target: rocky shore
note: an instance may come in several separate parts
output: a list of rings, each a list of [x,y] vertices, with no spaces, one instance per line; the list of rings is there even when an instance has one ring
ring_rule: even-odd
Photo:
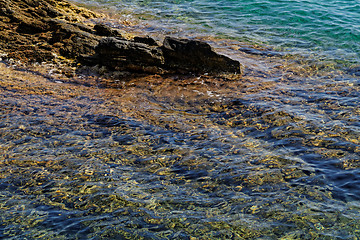
[[[50,62],[57,58],[70,59],[74,66],[100,66],[105,67],[110,71],[124,71],[132,73],[161,74],[179,74],[196,73],[201,74],[208,73],[213,75],[226,74],[232,74],[241,75],[240,63],[214,51],[209,44],[198,40],[182,39],[166,36],[161,44],[150,37],[141,37],[125,38],[118,29],[112,28],[103,23],[98,23],[92,19],[100,19],[100,15],[65,1],[43,0],[0,0],[0,53],[3,58],[18,60],[24,63],[37,62]]]

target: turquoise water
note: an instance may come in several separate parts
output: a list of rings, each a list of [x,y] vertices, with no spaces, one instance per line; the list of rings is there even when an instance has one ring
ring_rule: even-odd
[[[158,1],[138,0],[97,0],[103,6],[115,6],[120,13],[137,16],[143,20],[149,20],[187,34],[187,32],[201,32],[208,35],[214,35],[219,37],[230,38],[261,45],[268,45],[277,49],[328,58],[337,61],[344,61],[348,63],[359,63],[360,41],[360,2],[356,0],[343,0],[339,1],[331,0],[294,0],[290,1],[272,0],[167,0]],[[82,2],[90,2],[83,0]]]

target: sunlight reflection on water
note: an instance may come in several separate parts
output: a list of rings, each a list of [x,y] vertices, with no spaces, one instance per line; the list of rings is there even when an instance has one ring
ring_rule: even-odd
[[[175,77],[147,76],[122,82],[98,79],[92,82],[90,76],[83,76],[79,81],[89,78],[86,85],[66,83],[66,78],[60,83],[26,73],[7,70],[1,82],[0,154],[1,228],[1,236],[11,239],[36,238],[72,239],[79,238],[107,239],[120,238],[182,239],[199,238],[209,239],[254,238],[258,237],[304,239],[329,236],[351,238],[359,235],[359,178],[359,109],[356,103],[359,96],[359,80],[343,73],[319,70],[314,72],[311,65],[297,63],[290,58],[246,55],[240,52],[233,58],[249,59],[243,79],[234,81],[206,76],[179,76]],[[32,81],[31,85],[26,83],[27,79]]]

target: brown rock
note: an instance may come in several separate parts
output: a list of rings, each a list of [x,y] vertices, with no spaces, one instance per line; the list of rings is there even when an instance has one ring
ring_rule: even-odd
[[[8,58],[12,58],[26,62],[31,62],[35,61],[39,62],[52,60],[55,54],[73,58],[81,54],[93,54],[95,46],[98,44],[99,38],[91,34],[93,29],[78,22],[87,17],[95,17],[96,15],[87,10],[77,7],[62,0],[0,0],[0,48],[2,52],[7,53]],[[71,19],[67,21],[59,19]]]
[[[95,53],[95,48],[99,42],[99,38],[92,34],[88,32],[88,31],[92,31],[84,26],[77,24],[71,24],[66,21],[62,20],[50,20],[49,22],[51,26],[52,35],[53,35],[49,42],[55,46],[60,44],[61,42],[62,46],[60,49],[60,54],[66,57],[75,58],[81,55],[81,54],[85,54],[89,55]],[[86,29],[87,31],[82,31]]]
[[[96,17],[94,13],[77,7],[63,0],[0,0],[0,49],[12,58],[28,61],[48,61],[53,59],[55,55],[61,55],[67,58],[76,58],[84,64],[99,64],[116,70],[147,73],[185,73],[189,72],[218,74],[225,73],[241,73],[239,62],[214,52],[209,44],[201,41],[166,37],[161,47],[152,37],[136,37],[132,40],[125,40],[118,31],[103,24],[96,24],[94,28],[81,23],[84,18]]]

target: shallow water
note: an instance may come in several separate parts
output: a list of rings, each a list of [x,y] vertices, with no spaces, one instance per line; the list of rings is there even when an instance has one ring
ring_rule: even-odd
[[[1,218],[0,237],[10,239],[253,239],[355,239],[360,237],[359,172],[360,111],[358,104],[360,82],[358,78],[336,70],[315,71],[310,63],[299,64],[297,59],[274,56],[272,57],[232,52],[234,58],[243,59],[247,66],[244,76],[236,81],[206,76],[146,76],[126,81],[106,79],[85,75],[69,79],[59,76],[42,74],[38,70],[30,72],[1,64],[0,133],[1,168],[0,175]],[[212,42],[221,50],[225,42]],[[235,42],[227,42],[228,47]]]
[[[108,79],[85,73],[69,78],[54,73],[53,66],[34,66],[31,70],[0,62],[0,219],[0,238],[11,239],[358,239],[360,235],[360,110],[359,105],[360,81],[356,71],[349,71],[345,65],[339,67],[337,61],[327,58],[321,60],[293,52],[288,53],[262,46],[255,47],[248,43],[204,37],[218,51],[239,60],[245,67],[244,76],[237,79],[214,78],[206,75],[197,76],[144,76],[132,79]],[[132,30],[148,28],[143,26],[132,26]],[[180,0],[179,5],[195,2]],[[158,36],[155,28],[148,33]]]
[[[360,64],[360,3],[356,0],[295,0],[291,1],[265,0],[166,0],[149,1],[145,0],[75,0],[76,2],[97,5],[97,8],[108,8],[112,11],[118,13],[122,19],[128,19],[133,20],[140,19],[142,24],[149,24],[149,30],[155,25],[158,29],[161,25],[166,33],[180,33],[185,36],[194,34],[233,39],[263,46],[266,45],[281,51],[295,52],[313,58],[332,60],[342,65]]]

